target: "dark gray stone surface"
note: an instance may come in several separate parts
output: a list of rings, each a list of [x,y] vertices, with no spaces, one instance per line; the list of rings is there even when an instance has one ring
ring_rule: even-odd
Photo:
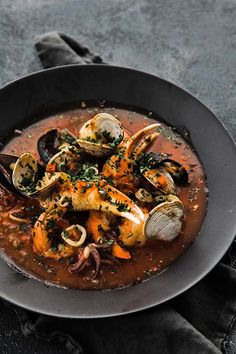
[[[48,31],[59,30],[77,38],[90,47],[93,52],[98,52],[108,63],[133,67],[149,72],[154,73],[187,89],[210,107],[220,118],[236,140],[236,20],[236,0],[90,0],[0,0],[0,86],[16,78],[41,68],[33,47],[34,36]],[[45,353],[58,352],[58,349],[49,347],[45,349],[42,345],[42,340],[35,340],[32,354],[40,347]],[[12,348],[4,349],[8,354],[16,350],[13,339]]]
[[[134,67],[153,73],[174,82],[190,91],[215,111],[236,139],[236,122],[235,118],[236,101],[236,0],[179,0],[81,0],[0,0],[0,86],[27,73],[40,69],[40,64],[35,55],[33,41],[35,36],[48,31],[57,30],[65,32],[78,38],[96,52],[102,55],[105,61],[115,64]]]

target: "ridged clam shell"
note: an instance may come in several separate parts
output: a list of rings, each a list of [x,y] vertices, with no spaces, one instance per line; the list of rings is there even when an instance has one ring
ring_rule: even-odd
[[[184,208],[182,202],[177,197],[173,195],[169,195],[166,201],[158,205],[149,213],[149,217],[146,221],[144,228],[147,239],[159,240],[164,241],[171,241],[180,234],[182,228],[182,224],[184,215]]]
[[[121,123],[115,117],[110,114],[106,113],[99,113],[92,118],[88,121],[84,123],[80,130],[79,137],[77,140],[78,145],[82,148],[88,153],[97,157],[106,157],[112,154],[114,148],[109,146],[106,141],[97,142],[89,141],[94,139],[95,140],[97,136],[96,134],[100,134],[105,131],[109,133],[111,138],[116,139],[120,138],[123,139],[124,132]],[[89,138],[90,140],[85,140]]]
[[[113,116],[111,114],[105,113],[100,113],[96,115],[93,118],[88,121],[84,123],[80,130],[79,137],[79,138],[83,139],[88,137],[92,137],[95,133],[100,133],[104,131],[105,130],[111,134],[109,135],[113,138],[119,138],[120,134],[123,137],[124,132],[121,124],[118,119],[117,119]]]

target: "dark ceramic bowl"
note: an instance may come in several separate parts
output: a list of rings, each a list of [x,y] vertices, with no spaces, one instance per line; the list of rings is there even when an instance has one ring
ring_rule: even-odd
[[[38,72],[15,81],[0,89],[0,99],[1,135],[17,127],[25,126],[40,116],[47,116],[53,111],[72,106],[81,101],[107,101],[133,107],[138,107],[147,111],[152,111],[157,113],[172,125],[186,127],[190,130],[193,143],[204,165],[208,181],[209,191],[208,211],[201,231],[193,246],[166,271],[158,276],[143,283],[126,289],[107,291],[91,291],[69,290],[47,286],[42,282],[25,277],[8,266],[5,261],[0,261],[0,294],[2,298],[25,308],[50,315],[75,318],[86,318],[111,316],[124,314],[148,308],[162,303],[172,298],[186,290],[195,284],[207,274],[218,262],[230,246],[236,232],[236,185],[235,181],[236,167],[236,152],[235,147],[230,137],[213,113],[189,93],[166,81],[155,76],[131,69],[102,65],[72,65]]]

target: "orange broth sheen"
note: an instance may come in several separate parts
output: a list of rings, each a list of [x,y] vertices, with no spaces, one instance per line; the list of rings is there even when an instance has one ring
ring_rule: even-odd
[[[3,251],[20,269],[33,276],[47,282],[66,287],[85,289],[112,289],[131,285],[142,281],[164,270],[178,258],[193,243],[199,232],[205,216],[207,201],[207,191],[203,168],[197,156],[184,139],[165,124],[161,123],[163,128],[161,134],[153,145],[150,150],[159,152],[172,153],[172,159],[184,165],[189,174],[189,185],[179,188],[178,195],[185,207],[185,217],[181,234],[171,242],[154,241],[142,248],[131,250],[132,256],[131,260],[121,260],[120,266],[110,269],[103,267],[97,279],[91,279],[92,267],[88,268],[80,273],[69,273],[67,260],[55,261],[37,256],[32,250],[32,230],[9,219],[9,211],[18,210],[22,207],[28,207],[29,213],[32,205],[37,206],[37,202],[31,200],[27,201],[11,195],[0,188],[0,247]],[[24,130],[21,135],[13,138],[6,146],[2,152],[15,155],[19,155],[24,152],[31,152],[39,159],[37,148],[37,139],[48,130],[56,128],[62,129],[67,128],[76,135],[83,123],[99,112],[108,112],[114,115],[120,120],[127,131],[131,134],[157,121],[136,112],[112,108],[80,108],[52,116],[33,125]]]

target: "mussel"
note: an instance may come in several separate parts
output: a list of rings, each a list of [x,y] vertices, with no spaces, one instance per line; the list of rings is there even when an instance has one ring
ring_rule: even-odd
[[[167,195],[169,194],[173,194],[175,195],[177,193],[175,184],[173,179],[169,173],[161,166],[154,169],[146,170],[143,171],[143,175],[156,189],[158,191],[162,193]]]
[[[19,157],[11,155],[3,154],[1,152],[0,157],[0,173],[1,171],[0,178],[0,182],[3,186],[9,190],[13,190],[14,192],[14,187],[12,184],[12,174],[14,167],[14,165]]]
[[[161,153],[149,152],[141,155],[138,161],[138,163],[140,167],[141,172],[142,172],[149,169],[154,169],[160,166],[164,168],[172,177],[174,181],[177,185],[183,185],[188,183],[188,174],[185,168],[181,164],[174,160],[170,159],[170,155],[165,153]]]
[[[52,190],[58,182],[61,176],[61,174],[57,172],[52,174],[47,173],[43,174],[44,170],[38,163],[32,154],[28,153],[22,153],[19,157],[15,163],[14,168],[12,174],[12,182],[16,189],[23,195],[33,198],[42,198],[47,196]]]
[[[82,148],[88,153],[96,157],[106,157],[110,156],[114,152],[114,148],[123,140],[124,132],[121,124],[113,115],[106,113],[99,113],[92,118],[88,121],[84,123],[80,130],[79,134],[79,138],[77,140],[77,144]]]
[[[188,182],[188,174],[185,168],[181,164],[176,161],[170,159],[166,159],[162,161],[160,165],[171,175],[174,181],[177,185],[186,185]]]
[[[64,130],[60,131],[56,129],[52,129],[40,137],[38,141],[38,150],[40,157],[44,163],[45,164],[47,164],[54,155],[59,152],[60,148],[63,144],[66,145],[71,145],[75,143],[76,139],[71,133],[66,130]]]
[[[145,153],[139,158],[138,162],[140,171],[145,178],[156,188],[161,191],[165,194],[176,194],[176,185],[184,185],[188,183],[188,174],[185,168],[181,164],[176,161],[170,159],[168,154],[160,154],[152,152],[148,152],[150,153]]]

